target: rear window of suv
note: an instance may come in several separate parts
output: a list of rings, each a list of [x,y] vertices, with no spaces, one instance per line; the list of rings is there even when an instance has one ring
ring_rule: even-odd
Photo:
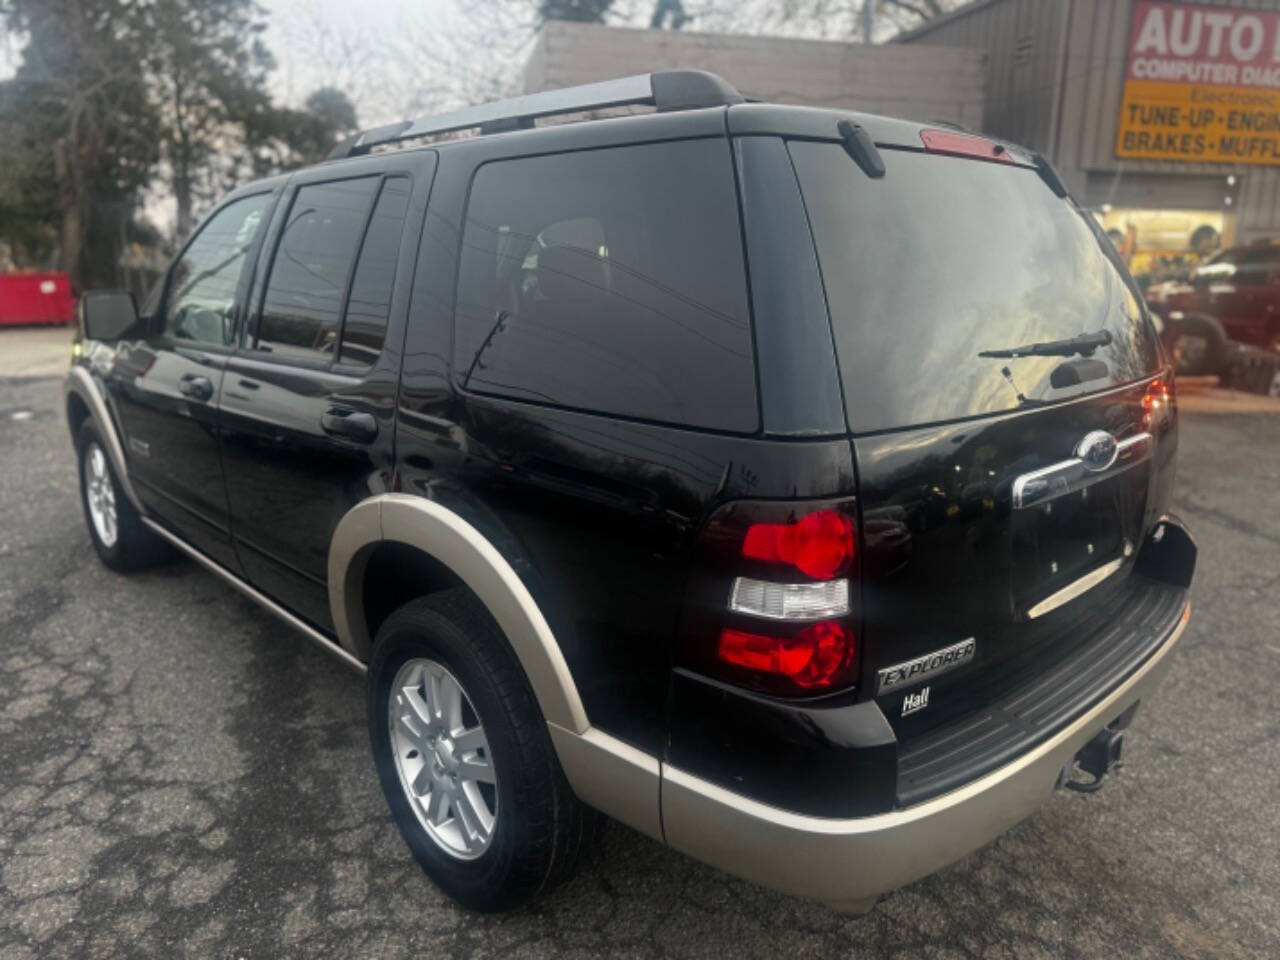
[[[747,433],[758,426],[753,352],[734,177],[727,142],[721,139],[659,143],[490,162],[474,176],[464,231],[456,308],[455,373],[465,390],[520,400],[687,426]]]
[[[867,178],[838,144],[796,141],[789,144],[818,248],[851,428],[859,434],[1031,407],[1142,378],[1159,367],[1159,345],[1119,261],[1087,213],[1056,196],[1033,170],[1018,166],[898,150],[882,150],[887,172],[882,179]],[[1060,364],[1080,357],[983,358],[978,353],[1102,331],[1110,332],[1113,341],[1092,355],[1106,365],[1106,374],[1069,387],[1053,388],[1049,377]]]

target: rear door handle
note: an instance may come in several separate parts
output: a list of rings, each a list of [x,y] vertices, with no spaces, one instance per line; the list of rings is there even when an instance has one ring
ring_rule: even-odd
[[[376,421],[371,414],[353,411],[347,408],[331,407],[321,415],[321,427],[328,434],[360,442],[370,442],[376,438],[378,430]]]
[[[186,397],[206,403],[213,395],[213,386],[211,381],[205,377],[186,373],[179,381],[179,390]]]

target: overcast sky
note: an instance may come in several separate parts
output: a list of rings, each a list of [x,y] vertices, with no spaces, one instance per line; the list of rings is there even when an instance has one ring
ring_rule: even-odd
[[[341,85],[354,102],[361,123],[371,125],[400,118],[382,115],[388,107],[368,89],[371,78],[360,73],[382,73],[381,69],[361,71],[342,61],[378,50],[402,25],[429,22],[433,14],[451,13],[449,0],[258,0],[268,14],[267,44],[279,63],[271,81],[272,91],[278,101],[296,107],[312,91],[324,85]],[[343,41],[349,41],[350,47],[344,50]]]
[[[341,61],[353,59],[360,50],[365,57],[382,46],[398,25],[424,20],[448,4],[448,0],[276,0],[258,0],[268,16],[266,42],[279,64],[271,79],[272,92],[278,101],[296,107],[312,91],[324,85],[341,86],[355,104],[360,123],[371,125],[400,118],[383,115],[389,106],[368,90],[370,78],[359,74],[382,71],[359,70]]]
[[[266,44],[278,63],[268,82],[275,102],[298,107],[312,91],[329,85],[343,91],[355,105],[360,126],[366,128],[519,92],[521,75],[531,47],[535,1],[494,3],[487,0],[257,0],[267,18]],[[823,36],[833,31],[849,36],[850,26],[831,21],[777,20],[789,10],[806,6],[796,0],[779,5],[775,0],[730,0],[724,4],[694,0],[687,8],[700,11],[692,27],[703,31],[754,32]],[[613,0],[608,22],[615,25],[647,26],[656,0]],[[145,206],[163,229],[172,219],[172,202],[162,181],[157,181]],[[11,74],[20,56],[14,39],[0,32],[0,79]]]
[[[518,91],[537,2],[477,0],[256,0],[267,16],[266,44],[278,62],[269,82],[275,100],[285,105],[299,106],[309,93],[323,86],[338,87],[353,100],[361,126],[372,126],[460,105],[460,100],[477,100]],[[697,15],[689,28],[702,31],[757,32],[846,39],[853,34],[854,24],[845,17],[811,18],[803,13],[811,4],[801,0],[725,0],[686,0],[686,8]],[[656,0],[613,0],[607,22],[616,25],[647,26]],[[0,33],[0,78],[11,74],[19,55],[12,38]]]

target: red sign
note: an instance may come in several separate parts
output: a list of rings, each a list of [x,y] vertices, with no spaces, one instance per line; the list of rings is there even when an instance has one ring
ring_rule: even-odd
[[[1116,156],[1125,158],[1230,164],[1280,164],[1280,12],[1140,0],[1135,4],[1122,104],[1117,126]]]
[[[1280,12],[1138,0],[1135,7],[1129,53],[1127,79],[1135,81],[1157,81],[1280,90]]]

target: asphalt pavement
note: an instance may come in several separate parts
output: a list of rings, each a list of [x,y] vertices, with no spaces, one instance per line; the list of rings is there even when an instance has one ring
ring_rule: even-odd
[[[852,918],[730,878],[612,823],[573,880],[530,908],[498,918],[472,915],[452,905],[413,864],[386,812],[368,755],[361,679],[191,562],[124,578],[99,564],[85,531],[57,378],[0,377],[0,959],[145,956],[218,958],[333,957],[854,957],[941,958],[1132,957],[1248,958],[1280,955],[1280,602],[1280,416],[1269,413],[1184,413],[1176,505],[1202,546],[1191,623],[1159,698],[1144,706],[1126,743],[1126,766],[1094,797],[1058,791],[1037,815],[967,859],[886,899],[868,917]],[[0,331],[0,357],[14,343]]]

